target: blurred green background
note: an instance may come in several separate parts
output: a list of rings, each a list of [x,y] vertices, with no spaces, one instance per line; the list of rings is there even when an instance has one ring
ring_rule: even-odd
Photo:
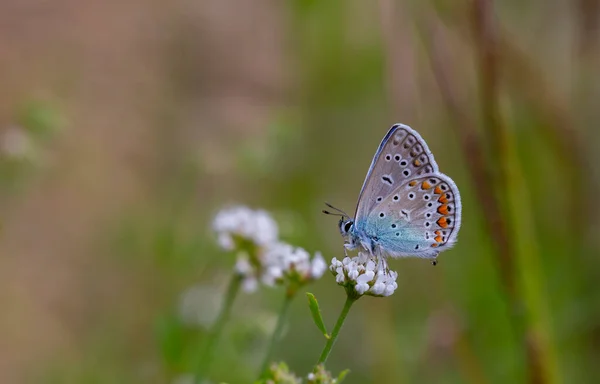
[[[600,379],[600,253],[599,186],[600,142],[600,2],[596,0],[507,2],[477,1],[315,1],[142,1],[2,0],[0,10],[0,383],[174,383],[190,370],[231,273],[235,257],[217,249],[209,221],[221,205],[240,203],[269,210],[280,224],[283,239],[313,252],[320,249],[327,260],[343,255],[335,219],[320,214],[324,200],[352,212],[373,153],[390,126],[398,121],[414,127],[428,142],[442,171],[457,181],[463,200],[463,223],[457,246],[440,256],[437,268],[419,259],[394,260],[389,265],[399,273],[397,291],[391,298],[363,298],[352,310],[327,366],[335,373],[349,367],[348,383],[595,383]],[[255,377],[284,292],[263,287],[258,293],[238,297],[210,374],[215,382],[250,383]],[[312,322],[304,297],[298,297],[276,357],[304,376],[316,361],[325,342]],[[320,301],[329,328],[343,306],[344,292],[329,274],[308,288]]]

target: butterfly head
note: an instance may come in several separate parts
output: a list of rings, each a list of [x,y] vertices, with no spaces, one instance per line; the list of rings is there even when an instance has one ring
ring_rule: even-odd
[[[347,237],[351,232],[353,228],[354,224],[354,220],[353,219],[342,216],[340,219],[339,224],[338,222],[340,232],[343,237]]]
[[[339,219],[338,225],[340,232],[344,238],[349,236],[353,230],[354,224],[354,219],[350,218],[348,214],[341,210],[335,207],[328,203],[325,203],[328,207],[334,210],[336,212],[332,212],[327,210],[323,210],[322,212],[329,215],[340,216],[340,221]]]

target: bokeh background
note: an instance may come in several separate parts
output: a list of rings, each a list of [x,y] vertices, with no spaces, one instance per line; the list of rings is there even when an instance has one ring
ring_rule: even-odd
[[[352,310],[328,364],[333,373],[350,367],[349,383],[594,383],[600,378],[600,223],[599,219],[600,109],[600,2],[596,0],[527,2],[358,0],[148,1],[3,0],[0,5],[0,383],[171,383],[189,371],[231,273],[234,257],[219,250],[209,227],[217,208],[235,202],[270,210],[280,224],[283,239],[329,258],[342,255],[336,220],[319,213],[325,200],[351,212],[373,153],[391,123],[403,122],[418,130],[427,141],[442,171],[455,179],[463,198],[463,224],[457,247],[441,255],[437,268],[417,258],[391,262],[399,274],[397,291],[390,299],[362,298]],[[210,374],[215,382],[248,383],[254,379],[283,294],[279,289],[264,289],[238,298]],[[301,376],[308,373],[325,342],[312,322],[303,296],[294,303],[287,331],[275,354]],[[316,294],[330,328],[343,305],[344,293],[328,274],[307,289]]]

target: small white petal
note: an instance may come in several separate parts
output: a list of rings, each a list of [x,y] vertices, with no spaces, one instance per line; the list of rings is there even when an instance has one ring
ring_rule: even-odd
[[[256,291],[258,287],[258,282],[256,278],[252,277],[247,277],[243,280],[242,285],[242,290],[247,293],[251,293]]]
[[[361,295],[362,295],[369,289],[369,285],[365,283],[357,283],[355,287],[356,292]]]
[[[366,271],[365,273],[359,276],[358,277],[356,280],[358,284],[368,283],[369,282],[373,280],[374,276],[374,272],[372,271]]]
[[[376,266],[376,263],[372,260],[368,260],[367,264],[366,265],[366,270],[374,271]]]
[[[237,260],[234,268],[237,273],[241,275],[248,275],[252,273],[254,268],[253,268],[248,259],[245,255],[240,255]]]
[[[351,281],[352,280],[356,281],[359,275],[359,274],[358,270],[353,270],[349,272],[348,273],[348,277]]]
[[[218,237],[217,241],[220,247],[224,250],[229,251],[233,250],[235,245],[233,240],[229,233],[225,232],[218,233]]]
[[[378,282],[374,284],[370,291],[372,294],[377,295],[382,295],[384,292],[386,288],[386,285],[380,282]]]
[[[336,283],[341,284],[345,282],[345,275],[342,273],[338,273],[336,276]]]
[[[342,260],[342,264],[345,265],[349,264],[352,260],[350,257],[346,257]]]
[[[325,261],[320,252],[317,252],[314,257],[311,264],[311,275],[312,279],[317,279],[321,277],[324,273],[327,268],[326,262]]]
[[[383,294],[385,296],[389,296],[393,294],[395,290],[394,286],[388,285],[388,287],[387,285]]]

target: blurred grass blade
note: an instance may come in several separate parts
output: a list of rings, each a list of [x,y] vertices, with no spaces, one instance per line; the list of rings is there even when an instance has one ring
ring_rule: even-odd
[[[313,320],[316,325],[326,338],[329,339],[330,336],[327,332],[326,327],[322,318],[321,312],[316,297],[311,293],[307,292],[306,294],[308,299],[309,305]]]
[[[343,371],[338,375],[336,382],[336,384],[340,384],[345,378],[350,371],[351,370],[347,369]]]

